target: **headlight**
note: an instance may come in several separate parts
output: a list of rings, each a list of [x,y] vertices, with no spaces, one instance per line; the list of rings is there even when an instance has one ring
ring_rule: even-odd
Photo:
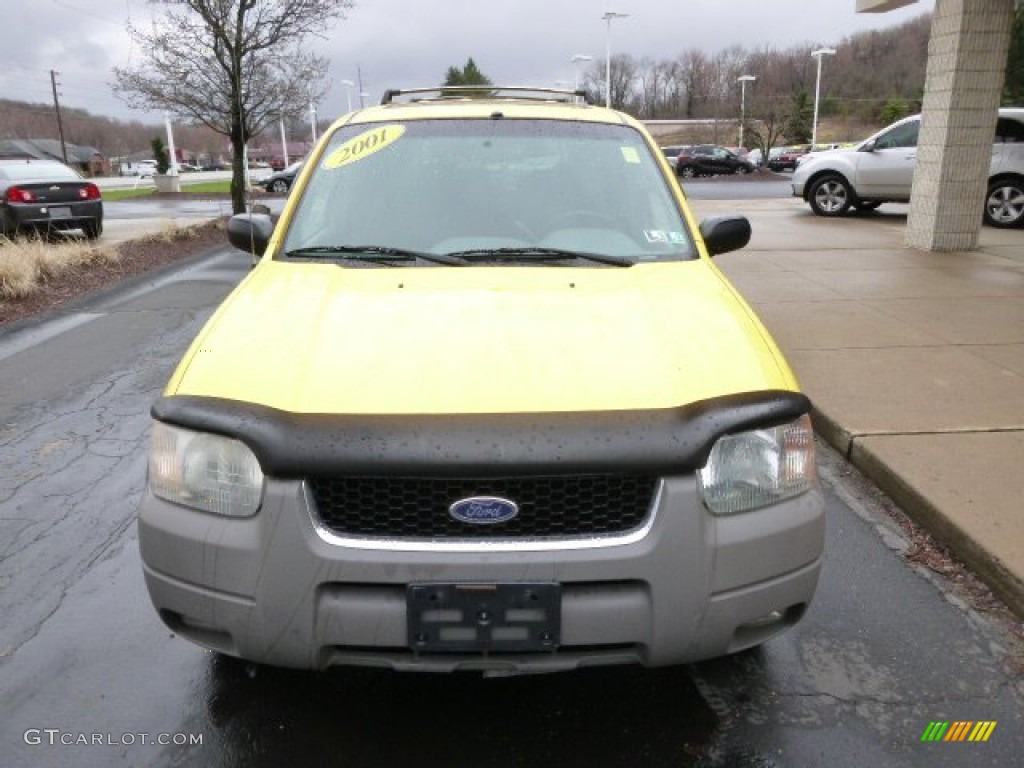
[[[217,435],[195,432],[154,421],[149,454],[149,485],[155,496],[199,510],[232,517],[244,517],[254,515],[261,503],[264,477],[257,459],[250,449],[238,440]]]
[[[749,431],[720,438],[712,448],[706,466],[698,471],[698,484],[706,506],[715,515],[728,515],[758,508],[804,493],[816,483],[816,474],[813,433],[809,416],[805,415],[790,423],[774,428]]]

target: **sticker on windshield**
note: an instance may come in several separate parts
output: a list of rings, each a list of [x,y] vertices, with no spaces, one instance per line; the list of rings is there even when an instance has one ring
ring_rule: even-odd
[[[640,164],[640,156],[636,148],[626,146],[628,147],[620,147],[621,152],[624,159],[627,163]]]
[[[646,240],[651,243],[658,243],[685,244],[687,241],[684,233],[677,231],[649,230],[644,230],[643,232]]]
[[[397,124],[390,124],[373,128],[350,139],[333,151],[322,164],[325,169],[335,169],[359,161],[397,141],[405,133],[405,126]]]

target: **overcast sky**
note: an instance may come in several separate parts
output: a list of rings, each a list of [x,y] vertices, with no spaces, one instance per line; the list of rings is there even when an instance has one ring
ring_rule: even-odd
[[[539,0],[359,0],[357,6],[311,45],[330,58],[330,91],[317,110],[322,119],[332,118],[345,111],[348,91],[342,80],[357,81],[360,70],[367,103],[376,102],[385,88],[438,85],[450,65],[462,66],[470,55],[494,84],[553,85],[560,81],[570,86],[574,79],[573,54],[585,54],[603,62],[608,35],[602,15],[606,10],[630,14],[611,23],[611,52],[662,60],[694,47],[712,54],[731,46],[784,48],[803,43],[834,45],[855,32],[893,26],[934,9],[934,0],[922,0],[899,10],[882,14],[856,14],[854,0]],[[131,111],[110,93],[111,67],[129,64],[142,54],[126,38],[126,21],[144,22],[161,9],[147,0],[33,0],[18,3],[18,17],[7,14],[0,28],[0,94],[6,98],[52,104],[50,70],[59,71],[60,103],[119,118],[151,121],[153,116]],[[353,87],[351,96],[358,105],[359,91]]]

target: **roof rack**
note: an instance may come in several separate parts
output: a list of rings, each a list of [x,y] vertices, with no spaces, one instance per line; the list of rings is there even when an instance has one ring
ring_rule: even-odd
[[[462,99],[487,98],[487,99],[504,98],[591,104],[587,92],[581,89],[575,90],[541,87],[519,86],[494,86],[471,85],[467,86],[440,86],[405,89],[389,89],[385,91],[380,102],[382,105],[391,104],[397,96],[414,96],[409,102]],[[434,94],[429,97],[414,97],[418,94]]]

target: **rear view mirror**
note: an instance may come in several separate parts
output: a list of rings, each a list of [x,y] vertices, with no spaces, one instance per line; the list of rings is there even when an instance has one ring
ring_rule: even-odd
[[[254,256],[263,256],[275,227],[269,215],[261,213],[243,213],[232,216],[228,222],[228,240],[235,247]]]
[[[707,218],[701,222],[699,229],[708,251],[711,256],[740,249],[747,245],[750,239],[752,230],[748,219],[743,216],[721,216]]]

